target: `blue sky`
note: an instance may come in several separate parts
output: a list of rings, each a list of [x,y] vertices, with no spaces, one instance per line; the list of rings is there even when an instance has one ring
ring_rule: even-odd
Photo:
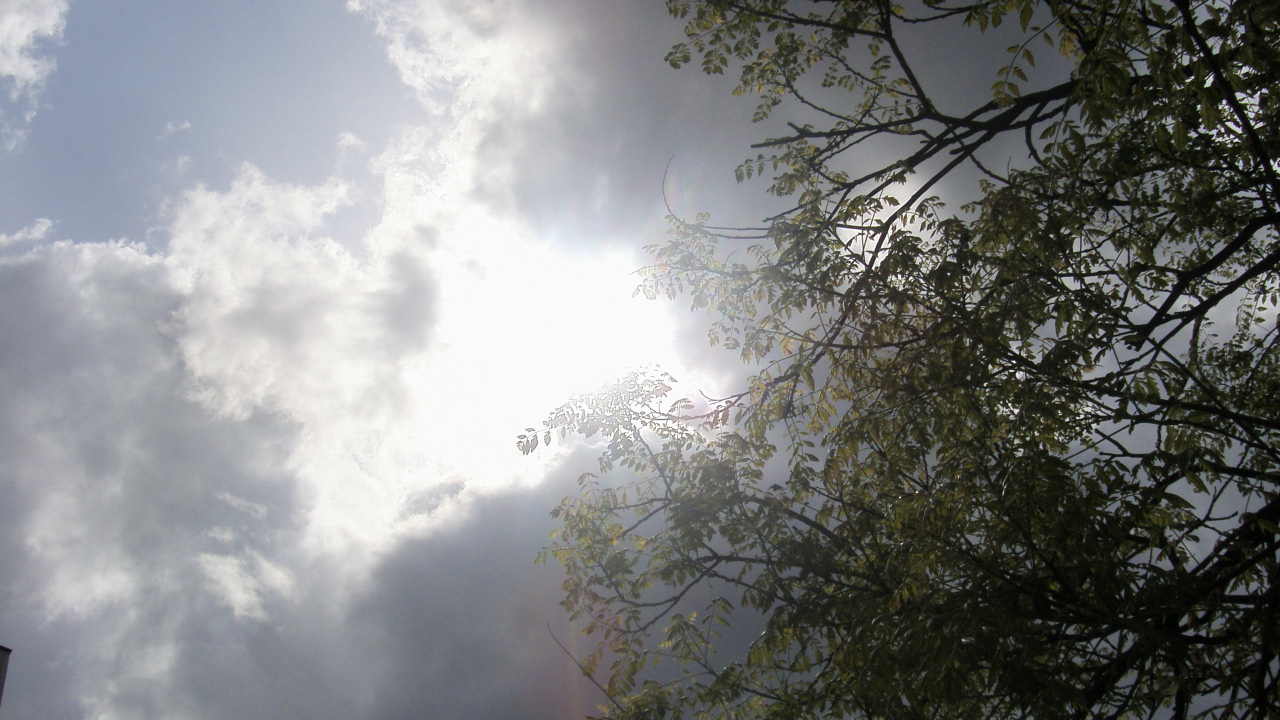
[[[277,180],[301,183],[323,182],[335,169],[335,139],[345,131],[382,146],[396,127],[422,114],[365,21],[336,3],[205,3],[90,2],[77,3],[66,16],[60,43],[45,50],[57,62],[36,102],[37,119],[25,128],[26,141],[20,152],[10,153],[2,169],[5,222],[10,226],[32,216],[56,216],[61,235],[83,240],[111,237],[141,238],[162,220],[157,210],[164,197],[195,182],[224,186],[247,159]],[[181,168],[176,163],[182,156],[191,159]]]
[[[750,104],[729,99],[725,82],[667,68],[661,57],[681,32],[658,3],[591,0],[389,0],[154,3],[122,0],[0,0],[0,297],[0,643],[14,648],[0,718],[559,718],[587,712],[598,699],[550,637],[578,644],[557,605],[559,572],[531,562],[551,526],[547,513],[593,462],[592,448],[567,446],[526,459],[515,450],[514,436],[573,393],[588,391],[633,367],[658,364],[700,387],[715,388],[734,365],[731,357],[707,353],[700,317],[632,296],[643,246],[663,237],[666,198],[679,213],[731,209],[732,167],[755,131],[744,123]]]

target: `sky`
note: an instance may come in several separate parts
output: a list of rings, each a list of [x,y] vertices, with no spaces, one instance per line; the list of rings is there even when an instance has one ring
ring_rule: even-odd
[[[704,317],[634,295],[643,246],[664,238],[666,210],[755,219],[759,206],[738,207],[732,170],[759,131],[748,123],[752,103],[731,97],[727,80],[669,68],[662,59],[681,27],[649,0],[190,0],[0,0],[0,392],[0,644],[13,648],[0,720],[83,718],[566,718],[588,713],[601,698],[558,647],[583,648],[559,607],[559,569],[532,562],[552,526],[548,513],[594,463],[595,448],[569,443],[525,458],[514,438],[573,394],[590,391],[633,368],[658,366],[702,388],[728,383],[737,361],[706,346]]]
[[[739,389],[743,368],[733,353],[708,346],[708,318],[680,304],[635,296],[644,247],[666,238],[668,211],[687,219],[704,210],[720,225],[755,225],[773,208],[735,183],[733,169],[770,130],[749,122],[755,101],[731,95],[732,80],[672,69],[662,60],[683,29],[655,0],[0,0],[0,472],[0,644],[13,648],[0,719],[553,719],[581,717],[603,699],[564,653],[588,650],[560,608],[559,568],[533,563],[553,526],[549,513],[595,463],[599,448],[571,441],[522,457],[515,438],[566,400],[638,368],[658,367],[711,396]],[[970,35],[944,31],[905,40],[939,103],[960,107],[988,90],[1002,59],[965,45]]]
[[[731,95],[732,80],[669,68],[662,58],[683,33],[656,0],[0,0],[0,644],[12,648],[0,720],[294,720],[560,720],[589,714],[602,698],[566,654],[590,649],[562,613],[559,568],[533,563],[553,526],[549,513],[595,463],[599,448],[573,441],[521,456],[515,438],[563,402],[637,368],[658,367],[713,396],[738,389],[743,369],[735,355],[707,344],[708,316],[634,294],[647,246],[666,238],[668,211],[687,218],[705,210],[720,225],[752,225],[771,213],[760,188],[738,187],[732,170],[771,129],[750,123],[754,101]],[[939,106],[958,110],[989,94],[1009,27],[980,38],[942,28],[902,37]],[[975,185],[960,171],[939,192],[960,201]],[[1038,71],[1062,77],[1070,68],[1048,57]],[[848,162],[888,162],[880,147]],[[1018,151],[999,145],[992,155],[1016,160]]]

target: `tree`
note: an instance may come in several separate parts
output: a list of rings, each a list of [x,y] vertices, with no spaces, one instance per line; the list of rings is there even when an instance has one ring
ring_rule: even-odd
[[[673,219],[670,240],[653,248],[644,288],[714,313],[712,340],[738,350],[755,374],[741,394],[715,401],[674,399],[670,377],[634,374],[598,394],[575,398],[519,440],[526,453],[558,433],[603,434],[605,479],[584,475],[581,495],[563,502],[551,555],[566,568],[565,605],[600,642],[582,667],[606,672],[610,718],[1280,717],[1280,329],[1280,5],[1261,0],[667,0],[672,15],[685,19],[687,40],[667,57],[676,68],[700,58],[704,72],[740,72],[739,91],[760,97],[756,120],[793,119],[737,171],[741,179],[772,172],[769,191],[794,203],[755,231]],[[934,98],[902,36],[934,24],[1013,45],[987,99],[955,112]],[[1068,62],[1069,75],[1035,85],[1030,68],[1045,45]],[[951,210],[936,195],[969,168],[971,203]],[[871,147],[906,150],[885,167],[862,167]],[[733,644],[743,627],[759,633],[745,648]]]

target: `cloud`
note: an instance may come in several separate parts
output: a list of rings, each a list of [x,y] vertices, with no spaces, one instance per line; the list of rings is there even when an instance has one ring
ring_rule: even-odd
[[[47,218],[41,218],[24,228],[11,234],[0,233],[0,251],[13,252],[15,246],[28,246],[39,242],[48,237],[54,223]]]
[[[233,422],[219,420],[183,396],[184,375],[164,326],[183,300],[163,262],[135,246],[117,243],[75,245],[56,241],[0,259],[0,299],[10,311],[0,318],[0,501],[6,560],[0,567],[0,580],[11,594],[0,622],[0,631],[14,650],[4,709],[15,717],[78,716],[82,708],[115,706],[136,693],[159,697],[172,656],[174,623],[189,615],[207,596],[204,579],[192,561],[200,552],[223,551],[206,533],[212,527],[232,528],[252,546],[292,528],[293,481],[283,473],[279,447],[294,431],[288,424],[260,415]],[[212,499],[222,491],[264,506],[283,509],[274,528]]]
[[[676,212],[690,215],[704,210],[719,211],[721,219],[733,205],[725,196],[738,190],[731,171],[760,128],[750,128],[751,100],[722,102],[709,99],[730,96],[731,81],[691,71],[675,72],[661,60],[666,51],[683,37],[660,3],[514,0],[427,2],[419,0],[363,0],[348,5],[374,20],[378,33],[387,40],[389,58],[426,107],[456,121],[441,145],[465,148],[465,186],[473,198],[496,212],[519,217],[537,234],[567,244],[613,244],[631,249],[664,232],[664,189]],[[755,223],[765,208],[753,208],[748,220]]]
[[[632,298],[633,245],[650,238],[670,143],[692,148],[715,133],[715,122],[684,124],[679,93],[656,86],[624,88],[646,74],[629,63],[661,53],[630,29],[658,27],[651,11],[577,3],[370,0],[350,4],[385,42],[388,57],[431,118],[368,142],[349,133],[337,136],[335,176],[288,181],[245,161],[230,179],[187,187],[164,201],[152,244],[62,241],[57,222],[39,219],[0,241],[0,483],[1,586],[9,589],[0,618],[0,641],[17,649],[4,709],[6,717],[232,718],[567,717],[588,710],[595,699],[546,631],[575,642],[558,606],[558,573],[530,563],[551,525],[546,514],[593,455],[580,449],[522,459],[513,436],[572,393],[591,389],[632,366],[672,358],[665,308]],[[380,211],[372,226],[343,232],[337,218],[361,201]],[[210,118],[191,116],[201,133],[219,131]],[[367,160],[372,184],[349,165]],[[139,135],[151,147],[158,124]]]
[[[294,461],[307,428],[278,412],[217,413],[184,391],[190,380],[179,353],[177,317],[192,290],[169,260],[128,244],[50,242],[0,259],[0,300],[12,311],[0,316],[0,541],[6,549],[0,580],[6,590],[0,637],[16,650],[5,697],[5,717],[244,718],[559,717],[578,715],[597,700],[546,632],[548,621],[562,639],[573,635],[560,616],[556,572],[530,562],[550,527],[546,511],[570,485],[563,482],[481,496],[459,506],[459,483],[413,497],[415,515],[434,515],[438,521],[401,534],[381,554],[354,566],[339,552],[316,552],[308,544],[310,492]]]
[[[272,183],[252,165],[244,165],[226,193],[197,188],[185,194],[172,222],[168,258],[189,298],[176,317],[181,354],[197,382],[196,395],[207,404],[233,416],[243,416],[260,407],[276,408],[304,420],[315,410],[306,406],[332,400],[336,390],[351,406],[367,388],[366,369],[325,362],[327,354],[337,363],[353,354],[333,344],[360,343],[374,338],[348,338],[362,324],[358,302],[351,302],[352,291],[361,280],[362,269],[338,242],[311,235],[328,215],[345,203],[349,189],[337,180],[315,188]]]
[[[415,402],[408,376],[421,369],[433,348],[438,285],[429,256],[433,248],[430,237],[415,233],[375,232],[356,255],[323,233],[327,218],[350,200],[351,186],[336,178],[312,187],[272,181],[252,165],[244,165],[226,191],[198,187],[185,193],[173,208],[166,264],[184,297],[168,325],[187,376],[186,394],[217,414],[235,420],[266,412],[298,424],[303,434],[289,455],[288,469],[307,488],[307,534],[314,546],[368,553],[391,539],[402,521],[405,498],[444,476],[420,445],[420,403]]]
[[[190,130],[192,126],[191,121],[184,121],[180,122],[172,121],[167,121],[163,129],[156,139],[159,141],[164,140],[173,135],[180,132],[185,132]]]
[[[579,638],[559,609],[559,578],[556,569],[533,565],[532,558],[552,527],[546,511],[573,488],[561,471],[556,480],[539,487],[477,497],[460,517],[437,530],[404,540],[373,570],[367,592],[354,601],[348,621],[353,633],[383,653],[373,668],[378,698],[371,715],[378,718],[453,717],[524,718],[529,720],[580,717],[601,700],[555,643],[557,638],[577,647]],[[585,454],[574,459],[587,462]]]
[[[292,595],[295,584],[291,573],[266,559],[255,551],[246,557],[224,554],[205,553],[198,556],[197,561],[218,596],[230,607],[237,618],[246,617],[259,620],[267,618],[263,608],[263,595],[268,592],[288,598]]]
[[[536,106],[549,86],[544,70],[554,63],[557,31],[533,5],[519,0],[444,0],[432,3],[415,0],[348,0],[348,9],[368,17],[387,44],[388,56],[406,84],[415,90],[424,107],[440,116],[450,116],[461,122],[485,121],[499,98]]]
[[[0,73],[12,86],[11,97],[40,86],[55,67],[53,59],[37,54],[40,43],[60,39],[65,22],[65,16],[69,3],[65,0],[7,0],[0,9]]]
[[[55,70],[56,64],[52,56],[45,53],[45,47],[61,39],[69,4],[68,0],[5,0],[0,6],[0,86],[7,90],[7,102],[0,102],[0,118],[6,146],[11,150],[19,143],[26,124],[34,116],[38,94],[50,74]],[[20,116],[16,119],[10,116],[15,112]]]
[[[394,233],[427,226],[445,248],[509,248],[520,238],[536,238],[558,255],[548,265],[566,268],[583,258],[609,256],[619,290],[640,282],[626,273],[646,262],[638,248],[664,239],[666,206],[687,217],[709,209],[718,221],[733,225],[756,223],[770,208],[757,204],[742,212],[732,168],[760,129],[750,127],[751,100],[691,102],[691,98],[729,97],[729,80],[669,69],[661,57],[682,35],[659,4],[498,0],[479,3],[412,0],[352,0],[347,7],[373,20],[377,33],[387,41],[388,57],[426,105],[448,120],[403,138],[379,158],[388,187],[389,208],[417,208],[385,226]],[[521,303],[529,326],[544,331],[562,316],[601,330],[595,343],[586,332],[567,342],[592,351],[609,344],[634,358],[633,366],[661,362],[685,377],[694,375],[685,368],[707,360],[704,319],[661,304],[639,312],[670,326],[681,324],[681,339],[651,337],[627,347],[607,327],[636,321],[617,312],[621,304],[590,303],[590,296],[601,289],[583,281],[601,272],[567,272],[563,298]],[[717,352],[711,359],[717,375],[741,375],[740,362],[731,353]],[[561,305],[575,302],[609,310],[589,319],[567,312]],[[594,376],[585,384],[541,401],[544,407],[609,379]],[[589,364],[620,375],[626,368],[597,356]],[[479,251],[457,262],[482,267],[488,259]],[[468,227],[469,242],[449,237],[450,228]],[[582,356],[571,351],[560,362]]]

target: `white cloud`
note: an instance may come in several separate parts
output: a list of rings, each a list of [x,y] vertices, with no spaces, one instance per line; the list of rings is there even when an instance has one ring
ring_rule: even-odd
[[[68,0],[0,0],[0,86],[8,89],[8,105],[0,104],[0,120],[4,126],[5,142],[11,149],[19,142],[26,123],[34,116],[36,99],[46,80],[56,67],[55,59],[46,52],[46,46],[61,39],[69,4]],[[6,117],[14,109],[21,115],[20,121]]]
[[[254,518],[258,519],[262,519],[266,516],[268,509],[260,503],[256,503],[246,499],[227,492],[220,492],[215,496],[220,500],[229,506]]]
[[[346,155],[350,153],[361,154],[366,152],[368,148],[368,144],[357,135],[348,131],[345,131],[339,135],[337,144],[341,155]]]
[[[45,240],[53,226],[52,221],[46,218],[40,218],[28,226],[12,234],[6,234],[0,233],[0,248],[6,248]]]
[[[172,121],[168,121],[161,132],[156,138],[158,141],[163,140],[179,132],[184,132],[190,130],[192,126],[191,121],[184,121],[180,122]]]
[[[289,572],[253,551],[242,557],[206,553],[198,556],[197,562],[209,581],[211,588],[226,605],[231,608],[237,618],[246,617],[261,621],[267,617],[263,607],[263,596],[268,593],[288,598],[294,590],[294,579]]]
[[[187,718],[269,717],[323,719],[392,717],[430,710],[438,717],[561,717],[589,710],[590,700],[567,691],[582,682],[546,636],[543,618],[558,621],[555,574],[530,562],[547,529],[546,510],[564,488],[489,497],[427,532],[350,563],[338,541],[324,554],[305,544],[319,482],[361,486],[346,514],[366,520],[361,493],[394,501],[388,488],[413,461],[397,455],[391,439],[313,414],[301,430],[265,411],[229,420],[181,398],[187,371],[176,354],[180,329],[171,322],[193,292],[167,258],[125,244],[53,242],[0,261],[0,301],[13,310],[0,317],[0,542],[6,549],[0,581],[11,593],[0,618],[0,637],[19,652],[20,665],[12,665],[5,710],[20,717]],[[420,495],[414,501],[429,516],[437,501]],[[489,692],[477,695],[465,684],[484,682]],[[561,714],[546,703],[573,703]]]
[[[558,33],[527,3],[516,0],[348,0],[348,8],[373,20],[377,33],[386,40],[389,59],[428,110],[478,121],[499,99],[536,106],[551,83],[547,71],[554,61]]]
[[[344,356],[359,355],[359,347],[335,348],[332,344],[348,342],[344,334],[363,325],[350,291],[362,270],[338,242],[310,236],[328,214],[345,204],[348,188],[338,181],[312,188],[272,183],[253,166],[243,166],[228,192],[217,192],[201,187],[186,193],[176,213],[167,258],[188,298],[177,318],[179,343],[185,362],[197,380],[197,395],[208,404],[238,418],[262,406],[305,415],[313,402],[332,402],[335,394],[360,393],[358,377],[368,369],[350,367]]]
[[[41,86],[47,77],[55,68],[55,60],[39,52],[42,43],[60,40],[69,3],[65,0],[4,0],[0,5],[0,77],[6,78],[11,86],[10,95],[12,99]]]
[[[326,217],[347,203],[349,186],[337,179],[314,187],[274,182],[247,164],[226,192],[200,188],[187,192],[175,209],[167,262],[184,297],[171,329],[188,375],[191,397],[227,417],[241,419],[259,412],[275,413],[298,424],[303,434],[291,453],[289,470],[305,485],[309,536],[316,549],[375,548],[390,540],[404,496],[432,482],[436,474],[422,470],[427,461],[416,444],[403,369],[429,350],[435,302],[433,280],[425,258],[430,244],[415,234],[385,239],[358,258],[320,232]]]

